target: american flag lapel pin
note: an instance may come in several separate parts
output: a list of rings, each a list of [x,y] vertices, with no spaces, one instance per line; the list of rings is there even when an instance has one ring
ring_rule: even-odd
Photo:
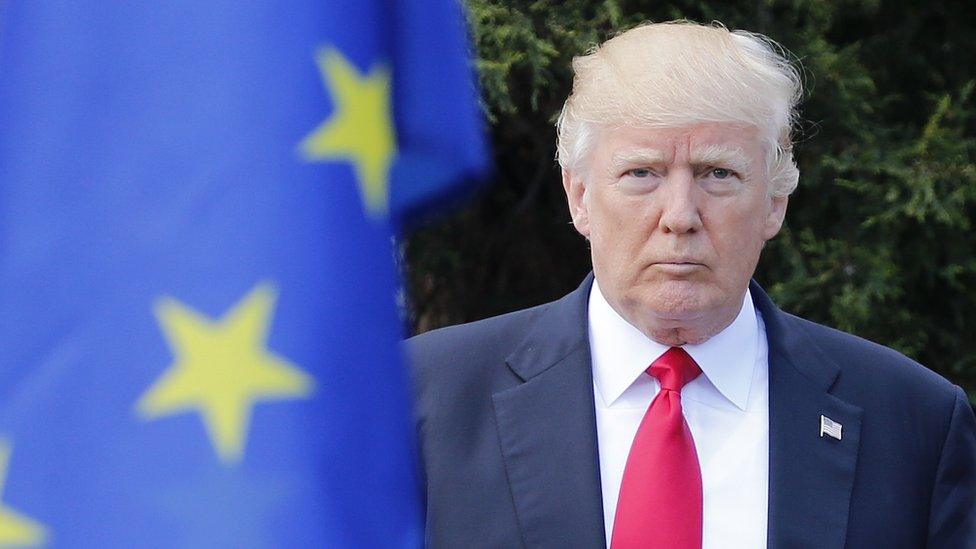
[[[829,436],[838,440],[842,440],[842,424],[839,423],[821,414],[820,419],[820,437]]]

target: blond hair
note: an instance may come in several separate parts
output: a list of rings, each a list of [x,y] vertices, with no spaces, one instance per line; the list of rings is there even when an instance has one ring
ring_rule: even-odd
[[[559,164],[567,171],[581,170],[599,129],[617,126],[671,128],[710,122],[743,124],[756,127],[766,148],[766,173],[771,196],[787,196],[796,188],[799,174],[793,159],[791,132],[802,87],[799,73],[787,58],[784,50],[770,39],[762,35],[741,30],[731,31],[718,24],[707,26],[685,21],[644,24],[620,34],[573,61],[574,79],[572,92],[565,102],[557,123]]]

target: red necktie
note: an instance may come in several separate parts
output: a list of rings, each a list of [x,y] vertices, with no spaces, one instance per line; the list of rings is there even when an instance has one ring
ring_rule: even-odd
[[[619,494],[612,535],[611,549],[700,549],[702,544],[702,486],[700,469],[693,438],[682,413],[680,394],[682,387],[700,374],[702,370],[682,348],[672,347],[651,365],[646,372],[660,381],[661,390],[651,403],[640,424],[629,453]]]

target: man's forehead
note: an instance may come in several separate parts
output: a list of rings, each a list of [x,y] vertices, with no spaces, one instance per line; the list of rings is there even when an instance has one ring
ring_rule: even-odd
[[[728,142],[693,142],[685,144],[676,143],[665,146],[645,146],[623,145],[613,148],[610,156],[612,164],[651,163],[659,163],[664,164],[674,162],[676,158],[695,163],[734,162],[738,164],[747,164],[752,161],[752,156],[743,147],[740,143]]]
[[[703,123],[691,126],[671,127],[648,127],[618,126],[604,128],[597,134],[616,148],[651,149],[667,152],[684,145],[685,150],[710,146],[721,146],[743,148],[750,148],[750,145],[758,145],[760,141],[758,130],[755,126],[727,123]]]

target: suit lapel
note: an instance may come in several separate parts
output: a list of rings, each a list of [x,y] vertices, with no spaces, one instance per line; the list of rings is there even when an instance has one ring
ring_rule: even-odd
[[[591,274],[576,291],[545,309],[520,345],[508,358],[508,365],[525,383],[493,395],[493,403],[501,450],[524,544],[528,547],[594,547],[605,546],[602,500],[599,469],[592,375],[587,332],[586,305],[592,278]]]
[[[588,342],[586,306],[592,279],[591,274],[576,291],[540,312],[540,316],[508,360],[508,366],[525,382],[492,397],[501,451],[525,546],[595,547],[605,545],[591,362]],[[750,289],[764,322],[769,346],[769,478],[768,547],[844,548],[859,445],[862,410],[830,394],[841,369],[803,333],[802,322],[779,311],[755,282]],[[819,435],[821,414],[843,426],[841,440]]]
[[[841,370],[803,332],[802,322],[779,311],[756,283],[750,289],[763,318],[769,344],[769,483],[768,544],[771,548],[794,547],[842,548],[845,544],[851,494],[857,462],[862,410],[830,394],[830,390],[838,379]],[[820,434],[821,415],[842,425],[841,440]]]

